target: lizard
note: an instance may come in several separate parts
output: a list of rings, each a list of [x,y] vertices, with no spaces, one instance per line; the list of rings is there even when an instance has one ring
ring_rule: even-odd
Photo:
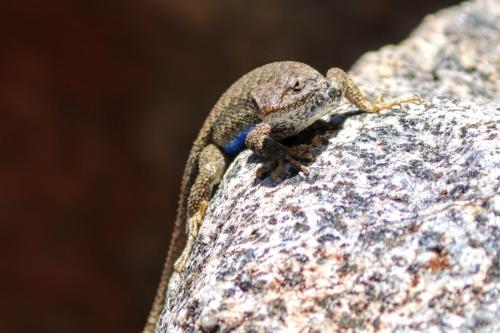
[[[249,148],[266,162],[257,170],[257,176],[261,177],[270,172],[274,179],[284,170],[285,165],[291,165],[307,175],[307,168],[301,161],[310,161],[314,159],[305,144],[290,148],[279,141],[297,134],[331,112],[343,97],[362,111],[372,113],[398,106],[404,103],[420,103],[420,99],[415,96],[384,101],[380,98],[371,101],[363,95],[348,73],[337,67],[329,69],[325,77],[309,65],[293,61],[281,61],[267,64],[250,71],[232,84],[218,100],[207,117],[191,149],[185,168],[182,180],[176,220],[160,281],[143,333],[150,333],[154,331],[165,300],[168,281],[173,272],[182,273],[194,244],[214,188],[220,183],[228,163],[244,148]]]

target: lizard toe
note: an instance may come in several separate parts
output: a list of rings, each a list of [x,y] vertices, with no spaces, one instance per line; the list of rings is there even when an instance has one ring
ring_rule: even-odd
[[[291,159],[302,160],[308,161],[310,162],[315,160],[316,156],[310,150],[311,146],[313,145],[305,144],[295,145],[297,146],[288,147],[287,149],[287,153]]]
[[[279,160],[271,160],[273,161],[268,161],[264,163],[263,164],[257,171],[256,174],[256,176],[260,179],[264,178],[268,173],[274,170],[278,167]]]

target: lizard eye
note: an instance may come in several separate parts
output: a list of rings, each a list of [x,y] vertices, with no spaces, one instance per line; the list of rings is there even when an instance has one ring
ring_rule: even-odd
[[[294,92],[298,92],[302,90],[303,88],[303,81],[298,78],[294,78],[290,83],[290,87]]]

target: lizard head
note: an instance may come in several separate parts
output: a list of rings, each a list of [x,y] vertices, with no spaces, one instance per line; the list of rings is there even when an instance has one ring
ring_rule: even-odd
[[[310,66],[300,63],[291,62],[275,75],[267,82],[258,85],[251,93],[251,95],[258,109],[258,113],[261,120],[272,125],[288,128],[288,134],[293,134],[299,132],[311,124],[331,111],[332,107],[337,104],[341,96],[340,91],[336,89],[326,78]]]

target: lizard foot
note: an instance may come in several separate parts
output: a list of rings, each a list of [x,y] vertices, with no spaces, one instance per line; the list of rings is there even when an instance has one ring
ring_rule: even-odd
[[[290,164],[304,174],[308,174],[308,170],[306,166],[305,166],[299,161],[290,156],[286,156],[285,158],[265,162],[257,171],[257,177],[262,179],[267,173],[271,172],[271,177],[274,181],[276,179],[288,171]]]
[[[200,202],[198,211],[192,216],[187,220],[188,234],[187,241],[182,253],[179,257],[174,264],[174,270],[179,273],[182,273],[184,269],[192,249],[195,241],[198,234],[199,228],[205,215],[206,211],[208,207],[208,202],[204,200]]]
[[[289,156],[297,160],[304,160],[310,162],[314,161],[317,155],[311,152],[311,148],[318,147],[322,145],[322,139],[320,135],[315,135],[310,144],[300,144],[287,147],[286,151]]]
[[[383,95],[379,96],[375,99],[375,103],[373,104],[371,109],[365,111],[372,113],[377,112],[378,112],[382,110],[389,109],[396,106],[400,106],[405,103],[417,104],[421,104],[422,103],[421,99],[417,96],[406,97],[402,98],[398,98],[386,101],[385,102]]]
[[[287,149],[287,154],[291,157],[298,160],[302,160],[310,162],[315,160],[315,156],[310,150],[311,145],[305,144],[300,144],[295,146],[289,147]]]
[[[315,135],[310,143],[306,144],[299,144],[288,146],[282,146],[285,150],[285,155],[282,159],[277,159],[264,162],[262,166],[256,172],[258,178],[263,179],[270,171],[273,181],[288,171],[290,165],[299,171],[307,175],[308,173],[308,168],[300,161],[310,162],[314,161],[317,155],[311,151],[311,148],[318,147],[324,144],[323,139],[321,135]]]

